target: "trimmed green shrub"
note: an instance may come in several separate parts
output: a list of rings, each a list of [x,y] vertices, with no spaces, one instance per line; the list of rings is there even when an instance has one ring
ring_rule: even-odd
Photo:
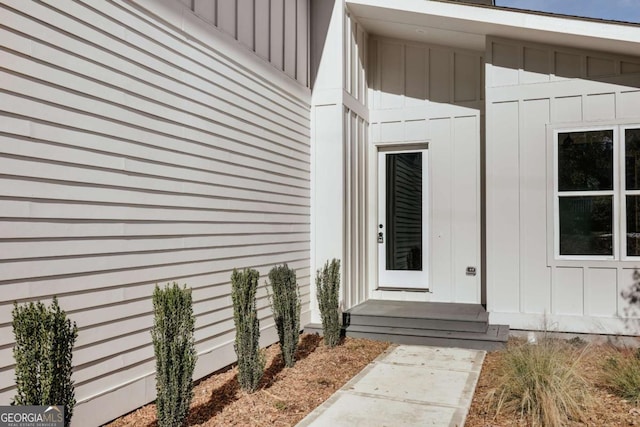
[[[40,302],[19,306],[16,302],[12,311],[15,342],[13,353],[16,364],[15,370],[17,390],[17,394],[12,401],[11,405],[63,405],[65,410],[64,419],[65,427],[70,424],[76,402],[74,384],[71,378],[72,372],[72,353],[78,332],[76,324],[71,322],[60,308],[56,297],[54,297],[51,306],[47,307]]]
[[[193,314],[191,289],[186,288],[186,284],[182,289],[175,281],[172,286],[167,285],[163,290],[156,285],[153,295],[154,317],[154,324],[151,332],[156,361],[156,388],[157,392],[156,409],[159,427],[174,427],[182,425],[188,414],[189,408],[193,395],[193,385],[192,378],[197,358],[195,347],[194,334],[195,318]]]
[[[334,259],[331,262],[327,261],[322,269],[317,271],[316,279],[317,295],[321,317],[325,344],[330,347],[334,347],[339,343],[341,330],[339,314],[339,298],[340,276],[340,260]]]
[[[263,375],[266,362],[266,358],[259,348],[260,331],[256,305],[256,295],[259,278],[259,272],[253,269],[245,269],[241,272],[234,269],[231,277],[232,289],[232,298],[234,310],[234,319],[236,330],[236,337],[234,347],[238,360],[238,381],[242,389],[249,392],[256,390]]]
[[[276,266],[271,269],[269,273],[269,278],[274,294],[270,295],[270,301],[278,334],[282,356],[286,367],[293,367],[295,363],[295,353],[298,345],[300,330],[300,317],[301,307],[299,291],[296,278],[296,272],[290,268],[285,264],[281,266]]]
[[[510,344],[503,356],[501,365],[497,369],[495,381],[497,387],[491,390],[488,396],[488,403],[496,411],[496,416],[502,411],[516,413],[531,426],[555,426],[568,425],[570,421],[586,421],[585,416],[586,409],[593,401],[587,382],[581,374],[579,363],[587,348],[579,351],[561,340],[550,338],[543,338],[536,344]]]

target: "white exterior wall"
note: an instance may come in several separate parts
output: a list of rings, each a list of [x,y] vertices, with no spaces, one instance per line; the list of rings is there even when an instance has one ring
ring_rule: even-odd
[[[367,206],[370,202],[367,195],[367,172],[370,167],[365,153],[369,136],[369,112],[367,108],[367,33],[349,14],[345,8],[343,0],[329,1],[312,1],[315,28],[312,39],[314,57],[311,62],[315,66],[312,107],[312,159],[313,169],[312,192],[313,196],[312,207],[312,271],[319,269],[329,260],[336,257],[342,261],[341,278],[341,309],[347,309],[367,300],[368,274],[368,239]],[[314,286],[311,292],[312,322],[320,322]]]
[[[347,9],[344,16],[345,32],[343,49],[344,65],[344,88],[346,92],[343,97],[343,141],[345,185],[344,206],[345,239],[344,246],[345,259],[344,264],[344,281],[345,285],[344,308],[350,308],[368,299],[367,290],[370,276],[367,254],[368,247],[373,240],[371,230],[375,228],[375,224],[368,223],[367,211],[368,199],[367,170],[375,168],[376,163],[370,164],[367,157],[369,134],[368,85],[366,72],[368,65],[368,35],[363,28],[350,14]]]
[[[154,357],[149,331],[152,325],[151,297],[154,285],[175,281],[193,287],[198,360],[196,379],[235,361],[234,332],[229,280],[232,268],[255,267],[264,278],[273,265],[285,262],[296,269],[303,302],[302,325],[310,320],[310,91],[299,82],[277,70],[174,0],[151,0],[100,2],[1,0],[0,7],[1,34],[0,113],[0,404],[7,405],[15,393],[12,348],[11,312],[13,301],[49,300],[54,294],[80,329],[74,355],[77,406],[74,415],[74,426],[98,425],[155,399]],[[265,346],[277,340],[264,287],[260,288],[258,305]]]
[[[622,57],[601,52],[593,52],[500,39],[489,39],[487,43],[487,150],[487,301],[492,323],[506,323],[517,329],[536,329],[542,327],[545,314],[550,327],[565,331],[605,333],[630,333],[619,316],[623,316],[625,304],[619,293],[631,284],[633,269],[640,265],[631,261],[562,261],[554,259],[553,192],[553,128],[614,124],[626,121],[640,122],[640,58]]]
[[[371,230],[375,230],[375,224],[368,222],[367,208],[370,203],[370,198],[367,192],[369,185],[367,181],[369,169],[375,169],[376,164],[369,161],[367,154],[367,149],[369,138],[369,123],[354,111],[345,106],[343,115],[344,151],[345,190],[344,199],[345,210],[344,215],[345,230],[344,251],[345,255],[344,276],[345,291],[344,296],[344,308],[350,308],[368,299],[367,289],[370,284],[369,277],[376,277],[370,275],[368,257],[369,245],[373,246],[375,238]]]
[[[229,36],[239,41],[246,47],[254,52],[277,68],[304,85],[309,84],[308,50],[309,0],[179,0],[199,16],[217,27]]]
[[[417,299],[446,302],[481,303],[481,162],[481,128],[483,109],[483,62],[482,53],[376,37],[370,40],[371,114],[372,141],[368,148],[369,163],[376,166],[378,147],[401,144],[428,143],[429,157],[429,253],[430,293],[375,291],[376,283],[370,280],[370,295],[374,298],[397,299]],[[369,187],[369,218],[373,227],[368,230],[373,240],[377,231],[377,184]],[[369,264],[371,277],[377,277],[377,253],[374,242]],[[369,182],[378,183],[375,167],[369,171]],[[466,276],[467,266],[476,268],[477,276]]]

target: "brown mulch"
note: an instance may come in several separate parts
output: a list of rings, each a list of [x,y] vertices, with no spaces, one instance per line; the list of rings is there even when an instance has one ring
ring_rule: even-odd
[[[577,426],[640,426],[640,408],[633,404],[613,394],[602,381],[601,375],[603,362],[615,349],[606,343],[598,345],[590,345],[586,350],[580,362],[581,371],[590,383],[595,402],[594,407],[587,411],[586,417],[589,421],[585,423],[576,422],[569,424],[570,427]],[[502,356],[502,352],[493,352],[486,355],[482,370],[467,419],[465,425],[467,427],[497,427],[528,426],[529,424],[517,415],[511,415],[502,413],[496,418],[494,413],[487,408],[486,399],[487,394],[494,385],[492,381]]]
[[[294,368],[284,368],[277,343],[266,349],[267,365],[265,375],[257,392],[249,394],[240,390],[237,381],[237,367],[233,366],[214,373],[196,384],[190,413],[186,426],[293,426],[311,412],[379,355],[388,348],[389,344],[370,340],[347,338],[338,346],[332,349],[325,347],[320,336],[307,334],[301,337]],[[589,345],[580,363],[582,372],[590,382],[595,404],[586,414],[587,424],[572,423],[568,426],[640,426],[640,407],[633,404],[613,394],[602,381],[601,370],[603,362],[614,350],[609,344]],[[486,355],[482,370],[466,422],[465,427],[495,427],[528,426],[528,422],[515,415],[502,413],[497,417],[487,408],[486,395],[494,385],[495,374],[502,356],[502,352],[493,352]],[[147,427],[157,427],[154,404],[149,404],[109,424],[108,427],[138,426]]]
[[[361,339],[347,338],[338,346],[333,348],[326,347],[318,335],[303,334],[296,355],[297,362],[293,368],[285,368],[280,353],[279,345],[275,344],[266,349],[266,371],[258,391],[250,394],[240,390],[237,380],[237,366],[221,370],[198,382],[194,388],[194,396],[186,426],[293,426],[329,397],[385,350],[389,347],[389,343]],[[155,404],[149,404],[109,424],[108,427],[138,426],[145,427],[157,427]]]

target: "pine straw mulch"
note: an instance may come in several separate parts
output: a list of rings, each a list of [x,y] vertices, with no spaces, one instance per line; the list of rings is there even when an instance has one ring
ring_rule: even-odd
[[[186,426],[293,426],[323,402],[379,355],[389,347],[389,343],[360,339],[347,338],[338,346],[332,349],[325,347],[318,335],[304,334],[301,339],[296,358],[296,365],[292,368],[285,368],[279,353],[279,347],[276,343],[266,349],[267,368],[259,390],[251,395],[240,390],[237,381],[237,369],[235,365],[219,371],[196,383],[190,414]],[[609,344],[590,345],[580,362],[581,370],[590,383],[596,405],[587,413],[588,426],[640,426],[640,408],[612,393],[602,381],[601,374],[603,362],[614,350]],[[465,427],[521,427],[530,425],[517,416],[502,413],[497,418],[487,407],[485,397],[494,384],[495,376],[502,352],[493,352],[486,355]],[[110,423],[108,427],[138,426],[143,427],[157,427],[154,404],[149,404]],[[572,423],[568,427],[582,426],[586,424]]]
[[[586,413],[589,423],[571,423],[567,427],[582,426],[591,426],[595,427],[610,426],[640,426],[640,408],[633,404],[613,394],[603,382],[601,373],[603,364],[607,357],[617,350],[608,344],[593,344],[588,347],[580,362],[581,371],[591,385],[591,390],[594,397],[595,405]],[[501,413],[499,417],[494,417],[494,412],[489,411],[485,401],[488,391],[495,386],[492,382],[503,352],[493,352],[486,355],[481,373],[468,416],[465,425],[467,427],[499,427],[528,426],[529,424],[518,416]],[[633,350],[622,350],[629,353]]]
[[[194,386],[194,396],[186,426],[292,426],[296,424],[323,402],[379,355],[389,347],[389,343],[361,339],[347,338],[337,347],[329,348],[323,345],[321,336],[309,334],[303,334],[296,355],[296,365],[292,368],[285,368],[280,353],[279,344],[274,344],[266,349],[266,371],[258,391],[250,394],[240,390],[237,380],[237,366],[233,366],[219,371],[200,381]],[[139,427],[156,427],[157,423],[154,404],[149,404],[108,424],[108,427],[134,426]]]

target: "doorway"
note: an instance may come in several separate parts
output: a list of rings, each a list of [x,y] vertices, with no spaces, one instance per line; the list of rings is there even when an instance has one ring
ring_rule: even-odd
[[[419,150],[383,151],[378,152],[379,191],[378,204],[378,256],[379,288],[425,290],[429,289],[428,253],[428,149]]]

